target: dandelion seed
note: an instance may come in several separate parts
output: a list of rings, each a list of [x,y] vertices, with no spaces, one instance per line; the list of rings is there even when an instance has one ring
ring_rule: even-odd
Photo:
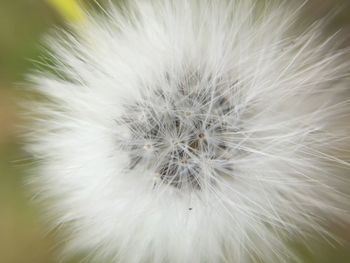
[[[78,31],[84,31],[84,39],[67,32],[49,40],[57,77],[44,72],[33,77],[36,89],[50,99],[45,102],[35,102],[32,106],[36,124],[29,136],[29,151],[40,159],[40,166],[32,181],[41,200],[52,201],[52,223],[65,226],[71,231],[66,253],[91,252],[92,258],[112,262],[262,262],[289,262],[297,259],[285,243],[292,236],[304,240],[308,232],[333,237],[323,222],[329,219],[348,222],[347,188],[349,165],[347,147],[349,143],[349,88],[347,78],[350,64],[346,57],[350,52],[337,48],[341,36],[322,37],[323,22],[319,21],[299,33],[295,30],[300,10],[291,4],[268,1],[264,9],[259,9],[256,1],[198,1],[194,0],[154,1],[130,1],[120,9],[110,5],[104,14],[89,15],[84,25],[75,25]]]

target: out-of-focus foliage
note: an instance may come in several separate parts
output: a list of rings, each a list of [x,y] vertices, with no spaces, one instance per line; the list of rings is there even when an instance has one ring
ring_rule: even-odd
[[[59,13],[64,17],[69,20],[74,21],[81,21],[85,18],[82,10],[82,6],[83,4],[76,0],[48,0]]]
[[[28,175],[32,160],[20,149],[21,141],[17,133],[18,128],[22,123],[16,104],[16,99],[23,94],[19,89],[25,89],[25,85],[22,85],[25,74],[32,69],[33,61],[39,59],[40,53],[39,44],[42,38],[49,29],[57,25],[63,26],[66,19],[78,22],[84,20],[84,16],[79,6],[82,2],[77,0],[0,0],[0,263],[46,263],[55,262],[54,254],[55,248],[59,242],[52,234],[47,234],[43,223],[39,220],[40,216],[39,210],[29,201],[29,194],[25,191],[24,183]],[[350,262],[350,246],[346,240],[350,241],[350,230],[343,229],[338,232],[345,241],[345,245],[332,247],[323,244],[315,255],[311,254],[307,249],[296,244],[296,251],[304,255],[305,262],[326,263],[334,262],[343,263]],[[350,22],[350,0],[309,0],[306,17],[320,17],[333,7],[343,4],[330,27],[330,31],[340,27],[344,28],[341,34],[349,34]],[[93,6],[95,0],[85,0],[84,3]],[[318,244],[319,240],[312,242]],[[106,2],[102,0],[98,2]]]

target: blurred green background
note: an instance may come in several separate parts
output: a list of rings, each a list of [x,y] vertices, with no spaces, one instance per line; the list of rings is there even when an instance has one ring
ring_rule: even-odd
[[[69,7],[65,13],[56,7],[63,3],[74,4],[74,0],[58,0],[59,5],[53,5],[51,0],[0,0],[0,263],[44,263],[57,262],[55,255],[58,239],[55,235],[46,233],[44,224],[40,220],[40,210],[31,203],[24,186],[24,181],[28,173],[31,161],[21,150],[21,141],[18,135],[18,128],[21,124],[21,118],[16,105],[16,100],[19,96],[25,74],[33,68],[31,60],[37,60],[40,55],[39,43],[47,31],[54,26],[63,26],[65,17],[74,18],[74,10]],[[296,244],[298,253],[302,254],[306,262],[328,263],[333,262],[345,263],[350,262],[350,229],[335,229],[345,241],[343,245],[332,246],[315,239],[310,245],[314,248],[311,253],[306,248]],[[337,6],[341,7],[339,12],[329,27],[330,32],[338,28],[343,28],[342,34],[350,35],[350,0],[311,0],[307,6],[305,16],[312,18],[320,17],[332,8]],[[84,0],[85,4],[92,4],[94,0]]]

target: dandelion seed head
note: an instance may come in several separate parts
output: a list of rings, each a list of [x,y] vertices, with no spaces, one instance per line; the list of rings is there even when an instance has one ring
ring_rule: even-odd
[[[348,222],[349,121],[349,68],[348,51],[340,48],[341,37],[339,33],[326,38],[323,34],[324,20],[297,31],[301,6],[284,2],[268,1],[261,7],[257,1],[199,1],[193,0],[151,1],[130,1],[119,8],[111,5],[101,14],[90,14],[84,24],[75,25],[76,33],[64,31],[47,40],[54,66],[51,73],[44,71],[31,76],[36,90],[48,99],[30,104],[35,121],[28,135],[28,150],[40,161],[31,183],[38,199],[51,204],[47,210],[50,221],[54,226],[64,226],[68,231],[66,255],[82,252],[88,253],[88,259],[116,262],[168,262],[173,263],[196,262],[290,262],[299,260],[286,243],[292,238],[303,240],[313,234],[334,238],[325,222],[329,219],[339,222]]]

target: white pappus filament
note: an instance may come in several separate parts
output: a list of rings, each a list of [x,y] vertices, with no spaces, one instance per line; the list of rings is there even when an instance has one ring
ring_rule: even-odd
[[[307,27],[300,27],[302,6],[281,1],[234,0],[230,1],[162,0],[130,1],[117,7],[111,4],[101,13],[89,14],[86,23],[74,26],[77,33],[62,31],[47,40],[53,70],[32,74],[35,90],[47,97],[30,105],[35,120],[28,133],[28,150],[40,161],[32,180],[32,186],[39,200],[49,202],[48,217],[54,226],[64,226],[68,229],[67,255],[85,251],[92,261],[134,263],[142,262],[169,263],[209,262],[292,262],[300,260],[286,244],[292,237],[302,241],[312,234],[334,237],[326,226],[327,218],[337,222],[348,222],[349,148],[349,51],[339,48],[343,36],[339,33],[325,38],[323,34],[324,21],[318,21]]]

